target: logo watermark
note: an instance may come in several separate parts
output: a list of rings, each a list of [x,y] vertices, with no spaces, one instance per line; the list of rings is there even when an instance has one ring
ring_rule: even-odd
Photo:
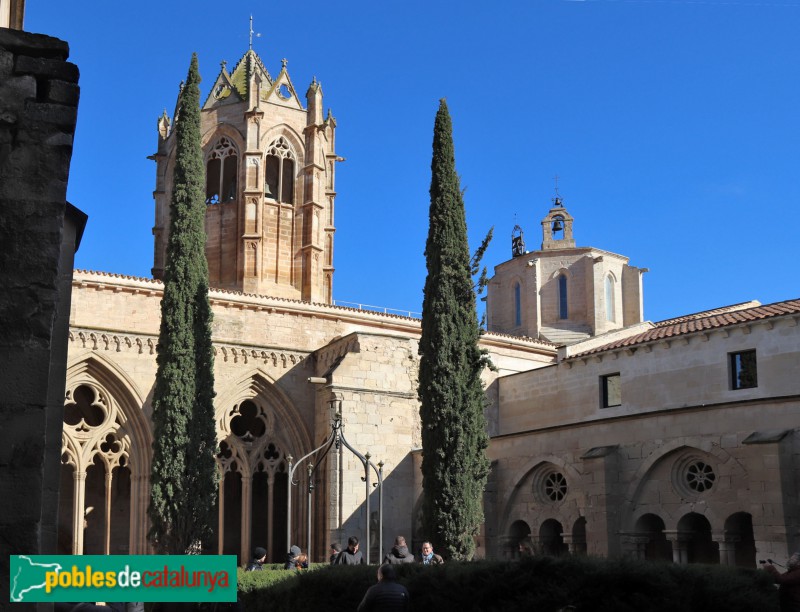
[[[130,602],[235,602],[237,593],[237,559],[235,555],[52,555],[16,555],[10,557],[10,602],[63,602],[86,601]]]

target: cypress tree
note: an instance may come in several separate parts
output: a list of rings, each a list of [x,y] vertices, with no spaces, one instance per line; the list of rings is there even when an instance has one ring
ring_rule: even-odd
[[[436,549],[453,559],[470,559],[474,553],[474,537],[483,519],[482,501],[489,465],[484,452],[488,444],[484,413],[484,395],[480,376],[486,361],[478,343],[480,329],[478,324],[462,192],[456,170],[451,120],[445,100],[441,100],[434,127],[429,226],[425,252],[427,267],[422,316],[422,330],[419,347],[420,369],[418,394],[421,403],[423,499],[422,516],[423,528]]]
[[[170,215],[170,230],[167,248],[159,341],[157,347],[157,372],[153,398],[154,441],[151,474],[151,497],[148,512],[151,522],[150,539],[160,553],[182,554],[197,546],[209,544],[216,507],[217,477],[215,458],[217,447],[213,405],[214,387],[211,329],[212,314],[208,297],[208,269],[205,254],[204,203],[204,167],[201,147],[198,57],[193,54],[186,82],[180,93],[176,118],[176,153]]]

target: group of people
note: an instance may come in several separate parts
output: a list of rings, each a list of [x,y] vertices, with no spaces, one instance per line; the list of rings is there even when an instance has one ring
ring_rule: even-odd
[[[391,550],[385,557],[377,572],[377,583],[368,589],[358,608],[358,612],[369,612],[375,610],[386,612],[407,612],[409,608],[409,594],[406,587],[396,582],[396,572],[393,565],[419,562],[425,565],[439,565],[444,563],[443,558],[434,552],[430,541],[423,542],[419,560],[410,552],[404,536],[397,536]],[[355,536],[350,536],[347,547],[343,551],[338,543],[331,543],[329,560],[331,565],[358,565],[367,563],[359,547],[359,539]],[[283,569],[299,570],[308,568],[308,559],[298,546],[291,546]],[[244,571],[254,571],[261,570],[266,561],[267,551],[261,547],[256,547],[253,552],[253,558]]]
[[[348,540],[348,546],[343,551],[338,543],[331,543],[329,561],[331,565],[357,565],[366,563],[360,548],[359,538],[352,536]],[[398,535],[391,550],[383,559],[383,564],[391,565],[417,562],[416,557],[409,550],[405,538]],[[293,570],[308,569],[308,557],[297,545],[291,546],[283,569]],[[425,541],[422,545],[420,558],[418,562],[427,565],[438,565],[444,563],[443,558],[434,552],[431,542]],[[267,552],[263,547],[256,547],[253,552],[253,560],[246,566],[245,571],[254,571],[261,570],[266,562]]]

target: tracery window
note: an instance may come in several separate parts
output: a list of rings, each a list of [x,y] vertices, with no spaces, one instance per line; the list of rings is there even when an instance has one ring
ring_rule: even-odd
[[[208,156],[206,168],[206,204],[211,205],[234,200],[237,196],[238,152],[234,144],[226,137],[221,137]]]
[[[265,197],[283,203],[293,203],[294,197],[295,155],[285,137],[280,137],[268,147],[265,168]]]
[[[62,438],[62,506],[59,513],[59,547],[61,553],[84,554],[128,553],[128,529],[113,529],[112,522],[124,523],[126,509],[130,507],[130,479],[129,458],[131,441],[122,424],[125,418],[115,400],[101,387],[85,381],[68,387],[65,399]]]

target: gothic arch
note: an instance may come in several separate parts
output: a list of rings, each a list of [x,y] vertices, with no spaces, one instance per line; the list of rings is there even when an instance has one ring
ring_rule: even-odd
[[[262,369],[257,368],[218,394],[216,399],[215,417],[219,439],[223,441],[230,433],[228,417],[228,412],[232,406],[249,399],[262,398],[269,403],[276,413],[271,418],[282,425],[282,431],[278,430],[276,425],[275,433],[290,446],[296,457],[300,457],[312,448],[310,433],[302,421],[288,396],[275,384],[275,380]]]
[[[66,489],[61,499],[59,513],[59,547],[78,555],[85,552],[85,533],[91,533],[93,545],[98,552],[101,546],[104,553],[125,552],[136,554],[147,552],[146,533],[146,509],[149,497],[150,450],[152,445],[152,431],[142,409],[145,399],[128,375],[109,359],[95,352],[70,361],[67,370],[65,401],[65,419],[62,435],[62,489]]]
[[[305,150],[304,137],[287,124],[278,124],[267,131],[261,138],[259,149],[265,151],[270,144],[282,136],[287,140],[295,156],[298,166],[296,170],[298,174],[305,163]]]
[[[205,148],[214,143],[221,137],[227,137],[234,142],[241,156],[246,149],[244,135],[233,125],[226,123],[218,123],[206,131],[201,138],[201,147],[204,151],[204,160],[206,156]]]
[[[671,464],[671,473],[675,470],[675,463],[681,460],[681,456],[712,459],[720,472],[714,476],[741,476],[744,472],[742,466],[727,452],[718,446],[711,446],[699,439],[690,439],[682,438],[664,444],[659,448],[659,452],[652,455],[643,462],[632,478],[624,498],[630,501],[625,507],[625,512],[621,522],[623,531],[633,530],[637,521],[644,515],[655,512],[663,519],[668,530],[676,530],[679,519],[687,513],[695,512],[703,514],[715,525],[722,527],[714,503],[700,503],[690,495],[681,495],[675,488],[674,483],[670,482],[669,490],[672,495],[674,503],[668,504],[662,500],[657,511],[648,504],[639,504],[639,500],[656,470]]]
[[[529,513],[525,516],[518,516],[512,513],[526,486],[530,489],[534,486],[533,479],[534,474],[547,466],[551,466],[565,474],[569,485],[564,501],[577,498],[577,504],[572,504],[570,511],[564,511],[567,505],[561,504],[560,512],[556,512],[566,524],[572,525],[580,516],[580,508],[584,506],[582,489],[580,485],[581,475],[573,466],[560,457],[550,455],[533,459],[515,473],[511,480],[513,486],[510,490],[505,501],[501,502],[501,512],[500,533],[507,533],[509,529],[509,524],[517,520],[525,520],[532,528],[538,524]],[[546,507],[542,504],[540,514],[553,514],[552,508],[548,508],[549,512],[545,512]]]
[[[289,399],[264,370],[257,369],[233,384],[217,397],[215,416],[217,431],[221,449],[217,458],[221,476],[218,527],[218,552],[226,554],[237,554],[242,562],[247,561],[254,546],[266,546],[270,560],[281,560],[285,551],[286,497],[289,493],[288,472],[288,456],[300,457],[311,449],[311,437]]]

